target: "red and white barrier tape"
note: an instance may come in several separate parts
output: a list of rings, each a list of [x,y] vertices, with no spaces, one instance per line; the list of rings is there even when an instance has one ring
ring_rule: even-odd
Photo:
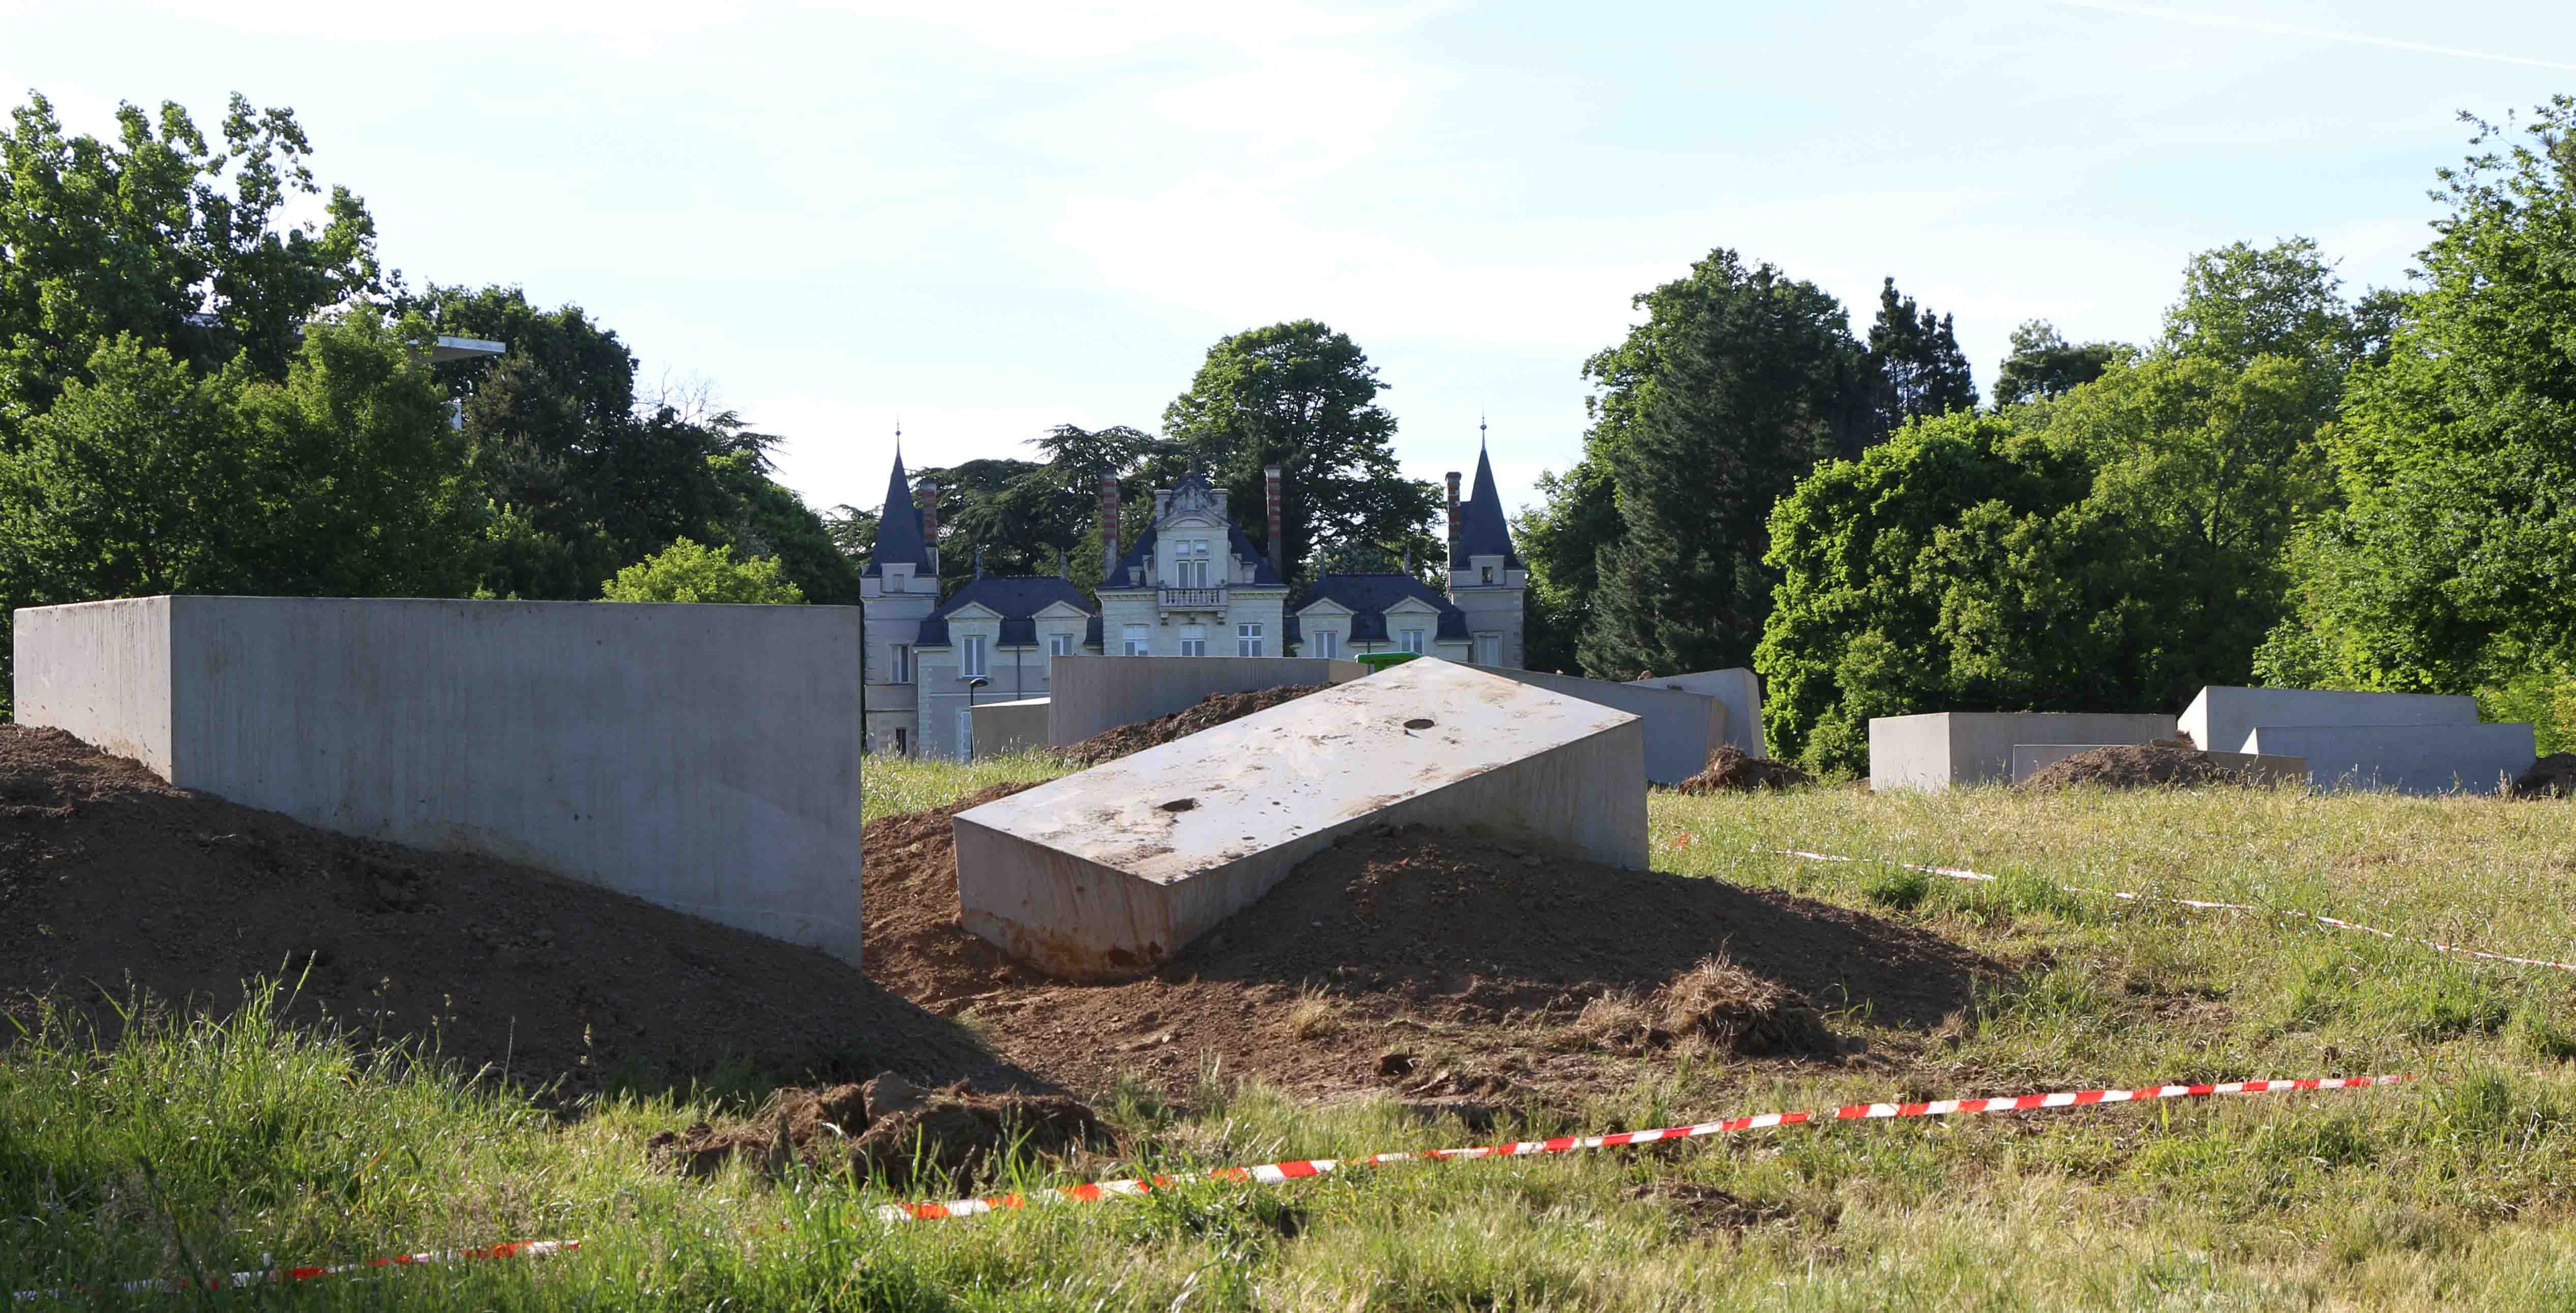
[[[2391,941],[2431,948],[2437,951],[2510,964],[2576,971],[2576,963],[2487,952],[2404,935],[2333,917],[2246,904],[2152,895],[2053,883],[2057,889],[2139,902],[2153,902],[2210,910],[2226,910],[2276,916],[2374,935]],[[1999,877],[1976,871],[1875,858],[1859,858],[1794,850],[1773,850],[1776,854],[1810,861],[1877,864],[1962,880],[1994,883]],[[1694,840],[1687,833],[1674,847],[1687,847]]]
[[[1316,1159],[1217,1169],[1185,1178],[1166,1175],[1092,1183],[1024,1194],[1014,1193],[986,1198],[883,1206],[877,1213],[886,1222],[959,1218],[1042,1203],[1083,1202],[1145,1194],[1184,1179],[1243,1180],[1273,1184],[1327,1174],[1343,1168],[1377,1166],[1410,1161],[1442,1161],[1551,1154],[1717,1135],[1809,1123],[1990,1113],[2180,1098],[2365,1088],[2414,1081],[2412,1074],[2391,1076],[2251,1081],[2021,1095],[2012,1097],[1847,1105],[1826,1111],[1771,1113],[1684,1126],[1468,1148],[1380,1154],[1351,1160]]]
[[[513,1242],[486,1247],[407,1254],[336,1266],[311,1266],[231,1273],[206,1278],[202,1284],[208,1289],[238,1288],[271,1283],[289,1283],[396,1268],[483,1259],[534,1257],[578,1250],[580,1240]],[[122,1283],[115,1288],[125,1293],[176,1293],[198,1287],[198,1282],[187,1280],[141,1280]],[[26,1290],[13,1293],[13,1301],[66,1300],[78,1297],[87,1291]]]

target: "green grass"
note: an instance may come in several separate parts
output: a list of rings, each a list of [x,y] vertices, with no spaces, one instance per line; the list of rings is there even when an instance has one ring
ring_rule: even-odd
[[[641,1166],[648,1135],[736,1105],[730,1098],[619,1096],[557,1118],[423,1057],[361,1060],[331,1039],[279,1029],[265,1012],[155,1022],[105,1054],[57,1020],[0,1052],[0,1288],[367,1256],[517,1238],[583,1237],[582,1254],[146,1305],[809,1309],[2576,1308],[2576,978],[2478,962],[2283,918],[2178,909],[2057,891],[2059,882],[2337,915],[2414,936],[2534,956],[2576,958],[2576,806],[2251,792],[1889,795],[1823,787],[1777,795],[1652,800],[1658,865],[1796,892],[1923,925],[2017,968],[1933,1036],[1840,1021],[1868,1036],[1887,1067],[1749,1067],[1696,1060],[1495,1134],[1601,1129],[1878,1099],[2215,1079],[2413,1071],[2433,1079],[2391,1091],[1794,1129],[1643,1151],[1394,1168],[1275,1187],[1205,1183],[1140,1200],[892,1228],[869,1219],[884,1194],[838,1179],[670,1181]],[[1100,1101],[1129,1137],[1129,1168],[1167,1169],[1474,1142],[1456,1122],[1424,1126],[1385,1101],[1325,1106],[1214,1079],[1183,1105],[1125,1086]],[[870,761],[870,816],[938,804],[998,781],[1051,774],[1042,758],[965,767]],[[1779,857],[1785,847],[1968,867],[2007,877],[1990,885]],[[1739,1230],[1689,1203],[1683,1187],[1724,1189],[1765,1219]],[[1024,1163],[1019,1184],[1057,1181]]]

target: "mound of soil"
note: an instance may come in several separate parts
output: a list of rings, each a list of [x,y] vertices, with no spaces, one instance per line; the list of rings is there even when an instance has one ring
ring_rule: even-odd
[[[942,813],[884,820],[868,828],[866,965],[878,982],[938,1012],[966,1015],[1002,1057],[1070,1090],[1103,1090],[1124,1073],[1184,1094],[1209,1070],[1315,1094],[1391,1086],[1417,1096],[1477,1096],[1520,1087],[1583,1088],[1631,1074],[1615,1064],[1648,1050],[1646,1030],[1701,1037],[1727,1052],[1791,1057],[1840,1051],[1814,1011],[1866,1006],[1873,1024],[1928,1030],[1969,1004],[1975,978],[1995,964],[1926,931],[1809,899],[1702,878],[1629,870],[1419,829],[1368,831],[1307,861],[1268,895],[1143,979],[1101,986],[1040,979],[958,927],[953,854]],[[1581,1017],[1604,997],[1653,1000],[1652,1023],[1621,1040]]]
[[[1712,752],[1705,767],[1701,772],[1674,786],[1675,791],[1686,794],[1782,789],[1813,783],[1813,777],[1799,768],[1773,759],[1753,756],[1728,743]]]
[[[2558,798],[2576,796],[2576,753],[2558,753],[2541,757],[2515,781],[2513,792],[2517,798]]]
[[[845,1163],[856,1177],[906,1190],[939,1189],[962,1192],[1012,1152],[1060,1157],[1084,1148],[1111,1146],[1113,1135],[1086,1104],[1058,1094],[978,1093],[965,1081],[927,1092],[891,1072],[861,1085],[780,1091],[758,1114],[721,1128],[701,1121],[680,1132],[662,1132],[647,1143],[647,1159],[664,1170],[695,1177],[710,1176],[738,1157],[754,1159],[765,1173],[776,1177],[793,1161],[826,1171]]]
[[[1055,752],[1079,766],[1094,766],[1191,735],[1323,690],[1323,685],[1288,685],[1250,692],[1214,694],[1181,711],[1108,730]]]
[[[2073,754],[2039,770],[2021,782],[2020,788],[2036,790],[2062,789],[2080,784],[2112,788],[2179,787],[2210,783],[2243,784],[2250,778],[2243,770],[2224,766],[2185,739],[2152,741],[2146,744],[2107,746]]]
[[[572,1096],[618,1082],[650,1086],[687,1080],[735,1062],[774,1077],[835,1079],[894,1069],[936,1083],[970,1077],[995,1087],[1028,1080],[995,1060],[963,1029],[905,1002],[842,961],[521,866],[350,838],[164,783],[137,762],[104,755],[62,731],[0,724],[0,1004],[24,1014],[42,994],[88,1015],[111,1042],[121,1026],[106,998],[142,988],[165,1004],[232,1008],[250,977],[302,978],[286,1014],[299,1022],[333,1021],[365,1042],[408,1034],[433,1038],[441,1058]]]

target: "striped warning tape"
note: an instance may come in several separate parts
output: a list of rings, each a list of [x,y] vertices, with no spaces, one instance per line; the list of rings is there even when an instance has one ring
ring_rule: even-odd
[[[2413,1075],[2228,1082],[1901,1103],[1856,1104],[1815,1112],[1768,1113],[1684,1126],[1468,1148],[1378,1154],[1358,1159],[1317,1159],[1215,1169],[1187,1177],[1164,1175],[1091,1183],[1044,1191],[951,1201],[886,1205],[877,1212],[887,1222],[960,1218],[1043,1203],[1093,1201],[1146,1194],[1185,1179],[1228,1180],[1276,1183],[1324,1175],[1343,1168],[1377,1166],[1412,1161],[1443,1161],[1552,1154],[1718,1135],[1809,1123],[1990,1113],[2168,1099],[2368,1088],[2414,1081]]]
[[[2227,910],[2303,920],[2331,928],[2371,934],[2393,942],[2406,943],[2482,960],[2576,972],[2576,963],[2488,952],[2409,936],[2333,917],[2248,904],[2181,898],[2053,883],[2054,888],[2136,902],[2152,902],[2210,910]],[[1874,858],[1860,858],[1795,850],[1772,850],[1775,854],[1809,861],[1884,865],[1961,880],[1995,882],[1999,876],[1970,870]],[[1688,847],[1693,836],[1685,834],[1675,848]]]
[[[406,1254],[335,1266],[310,1266],[231,1273],[205,1278],[202,1285],[208,1289],[238,1288],[273,1283],[288,1283],[381,1270],[482,1259],[536,1257],[579,1249],[580,1240],[513,1242],[485,1247]],[[124,1293],[177,1293],[198,1287],[193,1280],[140,1280],[121,1283],[116,1289]],[[13,1293],[13,1301],[70,1300],[90,1292],[55,1290],[24,1290]]]

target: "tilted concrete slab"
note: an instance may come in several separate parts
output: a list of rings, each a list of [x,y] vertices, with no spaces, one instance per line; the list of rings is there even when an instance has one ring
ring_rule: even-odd
[[[2204,754],[2217,767],[2258,783],[2306,782],[2307,764],[2303,758],[2228,752],[2208,752]],[[2047,767],[2076,754],[2103,747],[2132,745],[2090,744],[2018,744],[2013,747],[2012,783],[2020,784]]]
[[[2219,686],[2203,687],[2176,722],[2177,729],[2190,735],[2196,747],[2244,752],[2246,737],[2258,726],[2379,726],[2448,724],[2473,725],[2480,721],[2475,699],[2467,696]]]
[[[1367,676],[1370,668],[1355,661],[1321,658],[1211,656],[1107,656],[1071,655],[1052,658],[1049,683],[1050,705],[1046,742],[1054,747],[1072,745],[1105,731],[1187,709],[1215,694],[1250,692],[1285,686],[1335,684]]]
[[[2258,726],[2247,735],[2248,751],[2305,757],[2309,784],[2320,789],[2367,789],[2419,794],[2496,792],[2533,764],[2536,755],[2534,727],[2527,723],[2485,724],[2473,723],[2364,726]]]
[[[1367,825],[1416,823],[1476,831],[1621,867],[1643,868],[1648,858],[1642,723],[1632,715],[1444,661],[1422,659],[960,813],[954,821],[959,892],[965,927],[1042,970],[1071,979],[1115,979],[1144,973],[1268,891],[1298,863]]]
[[[1676,784],[1695,776],[1705,768],[1711,753],[1725,741],[1730,719],[1727,706],[1708,694],[1636,683],[1620,683],[1516,669],[1476,666],[1477,671],[1638,715],[1643,721],[1643,747],[1646,780],[1656,784]]]
[[[1957,786],[2010,782],[2014,747],[2019,744],[2142,744],[2171,734],[2173,721],[2160,714],[2104,713],[1951,713],[1872,718],[1869,729],[1871,785],[1878,790],[1913,788],[1936,792]]]
[[[1630,681],[1637,684],[1714,696],[1727,710],[1726,740],[1751,756],[1768,757],[1764,734],[1760,678],[1749,668],[1730,668]]]

